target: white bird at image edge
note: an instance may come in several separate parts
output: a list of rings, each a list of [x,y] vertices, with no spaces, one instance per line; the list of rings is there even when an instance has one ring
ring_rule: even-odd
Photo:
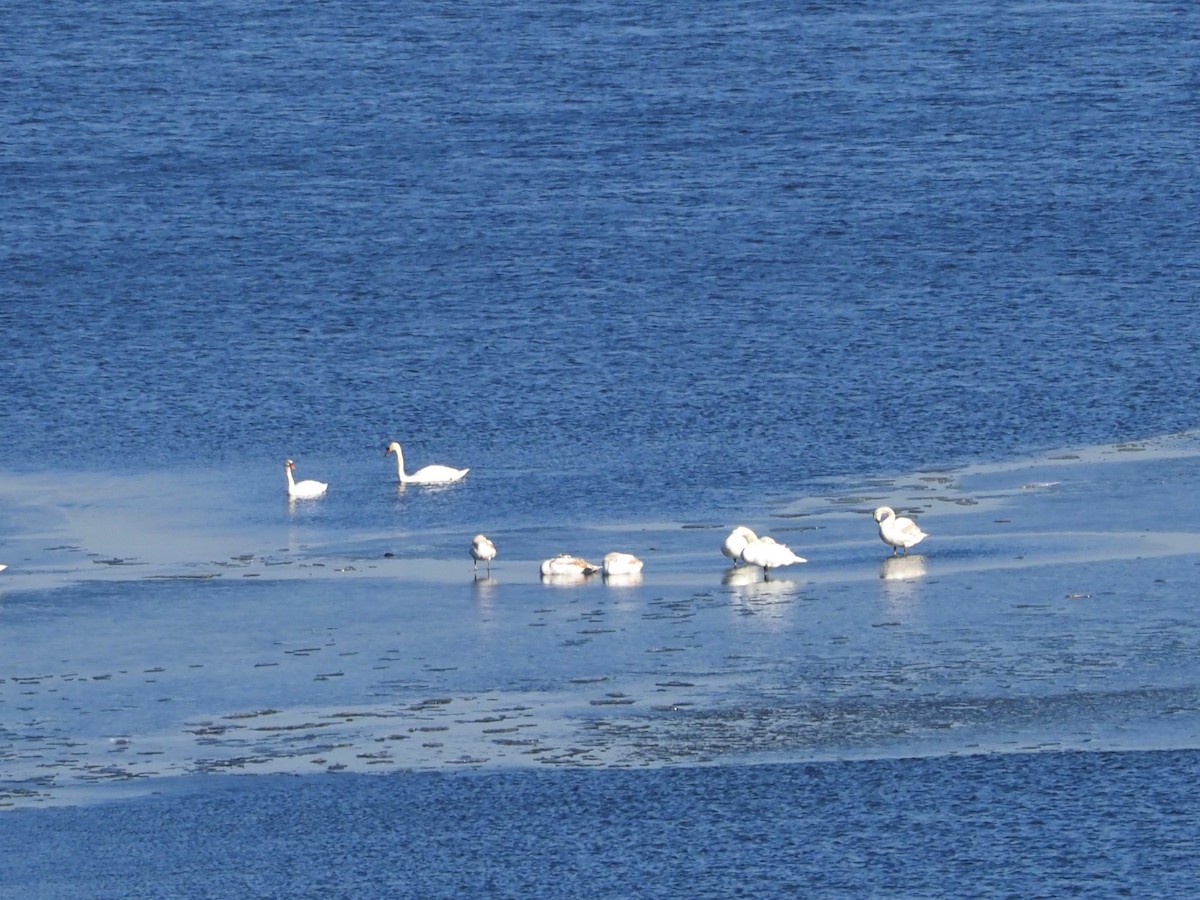
[[[897,517],[892,507],[878,507],[874,512],[874,520],[878,523],[880,539],[886,544],[892,547],[893,556],[899,549],[903,549],[906,555],[909,548],[921,542],[927,536],[910,517]]]

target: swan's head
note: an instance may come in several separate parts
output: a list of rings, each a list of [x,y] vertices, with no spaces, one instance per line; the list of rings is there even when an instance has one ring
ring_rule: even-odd
[[[399,443],[393,440],[387,447],[385,451],[385,456],[389,454],[395,452],[398,456],[401,452],[401,447]]]
[[[293,460],[287,459],[285,462],[285,469],[294,469],[295,465]]]
[[[878,524],[887,518],[891,518],[895,516],[894,509],[885,506],[875,509],[873,518]]]

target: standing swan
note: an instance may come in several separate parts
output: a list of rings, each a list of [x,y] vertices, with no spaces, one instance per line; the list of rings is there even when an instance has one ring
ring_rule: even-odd
[[[398,477],[401,484],[443,484],[458,481],[466,475],[469,469],[455,469],[448,466],[435,464],[426,466],[409,475],[405,473],[402,447],[398,442],[392,441],[385,451],[385,456],[394,452],[397,458]]]
[[[495,558],[497,552],[494,543],[483,534],[479,534],[474,537],[470,550],[470,553],[474,561],[473,566],[473,571],[477,572],[477,565],[479,561],[485,561],[487,565],[487,572],[490,577],[490,561]]]
[[[329,484],[311,480],[295,482],[293,476],[294,463],[290,458],[284,462],[288,486],[288,498],[313,498],[323,495],[326,491]]]
[[[898,549],[903,548],[905,556],[909,548],[921,542],[928,535],[922,531],[912,519],[905,517],[897,518],[893,509],[885,506],[877,508],[874,512],[874,520],[878,523],[880,539],[886,544],[892,547],[892,554],[896,555]]]
[[[748,542],[741,554],[743,560],[750,565],[762,567],[764,572],[764,576],[768,574],[768,569],[798,563],[806,563],[806,559],[797,555],[785,545],[780,544],[767,535]]]
[[[741,561],[741,555],[748,543],[757,539],[757,535],[748,527],[740,525],[733,529],[725,539],[721,548],[722,553],[736,565]]]

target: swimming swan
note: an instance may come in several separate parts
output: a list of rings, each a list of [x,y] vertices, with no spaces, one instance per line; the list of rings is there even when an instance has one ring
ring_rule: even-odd
[[[289,459],[284,462],[288,486],[288,497],[293,498],[314,498],[322,495],[326,492],[328,485],[314,480],[294,481],[293,472],[295,465],[293,460]]]
[[[909,548],[921,542],[928,535],[920,529],[912,519],[905,517],[897,518],[893,509],[885,506],[877,508],[874,512],[874,520],[878,523],[880,539],[886,544],[892,547],[893,556],[901,547],[906,555]]]
[[[401,446],[398,442],[392,441],[385,451],[385,456],[394,452],[397,457],[398,476],[400,484],[444,484],[458,481],[466,475],[469,469],[455,469],[448,466],[435,464],[423,467],[410,475],[405,473],[403,454]]]
[[[490,576],[490,561],[495,558],[497,552],[494,543],[483,534],[479,534],[474,537],[470,550],[470,553],[474,561],[472,570],[477,572],[477,565],[479,561],[485,561],[487,564],[487,571]]]
[[[733,529],[725,539],[721,548],[722,553],[737,565],[741,560],[741,554],[748,543],[757,539],[757,535],[748,527],[740,525]]]

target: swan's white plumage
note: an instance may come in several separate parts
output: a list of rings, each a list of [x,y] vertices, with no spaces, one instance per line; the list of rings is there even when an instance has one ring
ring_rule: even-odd
[[[401,484],[444,484],[458,481],[466,475],[469,469],[456,469],[445,465],[435,464],[425,466],[410,474],[405,472],[403,453],[401,446],[398,442],[392,441],[385,450],[385,455],[395,452],[397,459],[398,477]]]
[[[903,549],[906,554],[909,548],[919,543],[928,536],[911,518],[897,516],[892,508],[886,506],[877,508],[874,512],[874,520],[878,523],[880,539],[892,548],[893,556],[899,549]]]
[[[721,549],[722,553],[736,564],[740,561],[742,552],[748,543],[757,539],[757,535],[749,527],[738,525],[724,539]]]
[[[797,555],[785,545],[779,543],[769,536],[763,536],[747,543],[740,556],[746,563],[763,568],[764,572],[771,568],[806,562],[806,559]]]
[[[328,484],[312,480],[306,480],[298,482],[294,481],[293,470],[295,466],[293,461],[289,459],[284,462],[287,480],[289,497],[302,499],[313,498],[323,495],[327,491]]]
[[[562,553],[541,562],[540,571],[543,576],[561,576],[590,575],[599,571],[599,567],[592,564],[581,558]]]
[[[490,561],[496,557],[496,547],[492,541],[482,534],[478,534],[473,538],[470,553],[474,560],[473,569],[477,570],[477,565],[479,561],[486,561],[488,573],[490,574]]]
[[[609,552],[603,559],[603,575],[608,576],[618,576],[633,575],[641,573],[644,564],[641,559],[629,553],[617,552]]]

